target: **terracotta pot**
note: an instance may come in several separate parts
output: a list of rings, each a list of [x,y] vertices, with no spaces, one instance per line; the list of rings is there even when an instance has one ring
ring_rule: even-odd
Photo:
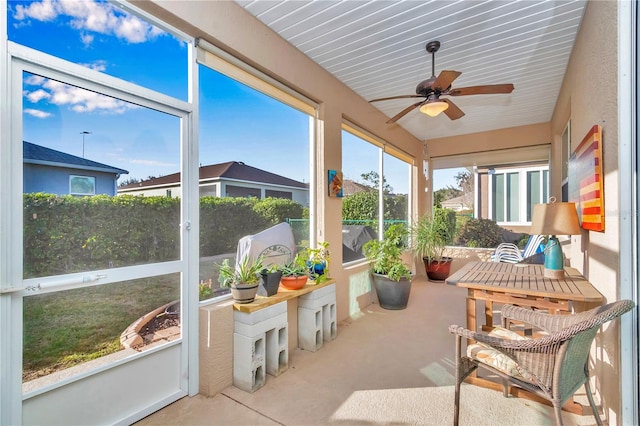
[[[298,290],[303,288],[306,284],[308,279],[308,275],[304,275],[300,276],[282,276],[280,283],[282,286],[290,290]]]
[[[423,257],[423,261],[425,266],[425,271],[429,280],[434,281],[442,282],[450,275],[451,265],[453,258],[449,257],[445,257],[438,260],[430,261],[427,257]]]

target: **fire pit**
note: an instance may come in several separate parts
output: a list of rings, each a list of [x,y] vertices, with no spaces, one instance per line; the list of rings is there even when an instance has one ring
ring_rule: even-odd
[[[159,341],[171,341],[180,337],[180,301],[173,301],[162,306],[146,314],[135,321],[120,335],[120,342],[124,348],[132,348],[141,351],[147,346]]]

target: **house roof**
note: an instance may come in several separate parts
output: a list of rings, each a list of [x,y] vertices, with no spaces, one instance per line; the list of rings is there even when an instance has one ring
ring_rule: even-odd
[[[349,179],[343,179],[343,196],[352,195],[359,192],[371,190],[371,188],[363,184],[358,183]]]
[[[200,182],[209,180],[226,179],[276,185],[292,187],[303,189],[308,189],[308,184],[247,165],[244,162],[233,161],[222,163],[209,165],[200,167],[199,174]],[[178,184],[181,178],[181,173],[179,172],[159,177],[150,179],[137,183],[133,183],[120,187],[119,190]]]
[[[448,206],[461,206],[468,207],[470,206],[469,201],[469,196],[467,195],[464,195],[444,200],[440,203],[443,207]]]
[[[23,141],[23,159],[24,163],[46,165],[56,167],[62,167],[75,169],[96,171],[119,174],[126,174],[130,173],[126,170],[114,167],[59,151],[25,141]]]

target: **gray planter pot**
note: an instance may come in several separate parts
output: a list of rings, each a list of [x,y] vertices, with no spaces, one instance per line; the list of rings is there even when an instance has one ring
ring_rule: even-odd
[[[258,294],[262,296],[271,296],[277,294],[282,274],[280,270],[275,272],[265,272],[261,273],[261,280],[259,289]]]
[[[398,310],[405,309],[407,305],[411,288],[411,279],[403,279],[398,282],[391,280],[384,275],[372,273],[373,280],[380,306],[385,309],[394,310]]]
[[[260,285],[256,283],[255,285],[249,286],[243,286],[239,287],[231,286],[231,293],[233,298],[236,303],[243,304],[250,303],[254,301],[259,286]]]

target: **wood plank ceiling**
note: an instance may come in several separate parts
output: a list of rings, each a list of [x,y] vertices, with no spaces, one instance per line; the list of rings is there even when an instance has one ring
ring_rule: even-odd
[[[421,140],[543,122],[550,120],[585,7],[586,1],[420,1],[412,0],[338,1],[236,0],[236,2],[365,99],[415,94],[416,84],[431,77],[431,55],[425,51],[426,42],[440,40],[441,46],[435,57],[436,76],[443,70],[455,70],[463,73],[452,84],[453,88],[489,84],[513,83],[516,89],[510,94],[460,96],[448,98],[467,114],[454,122],[442,113],[434,119],[414,110],[399,120],[399,124]],[[421,99],[401,99],[374,103],[388,118]]]

